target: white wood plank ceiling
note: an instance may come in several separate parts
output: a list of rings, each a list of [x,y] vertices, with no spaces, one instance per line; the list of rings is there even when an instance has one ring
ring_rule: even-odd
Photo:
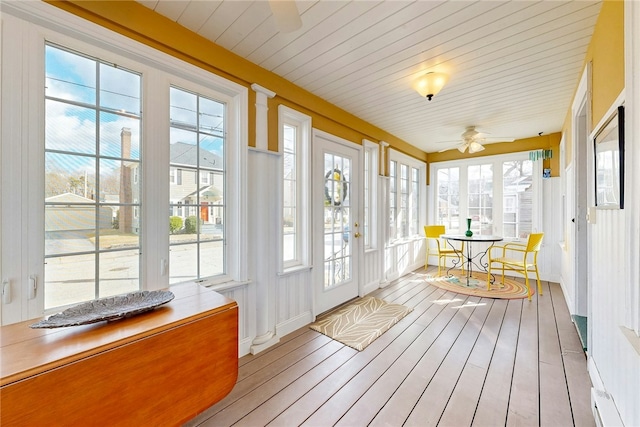
[[[343,0],[295,1],[303,24],[300,29],[289,33],[278,32],[268,1],[204,0],[138,0],[144,5],[206,38],[427,152],[456,147],[441,141],[458,141],[467,126],[474,125],[492,137],[523,138],[560,131],[582,70],[586,52],[601,5],[601,1],[463,1]],[[429,102],[412,89],[412,82],[428,70],[449,73],[449,83]]]

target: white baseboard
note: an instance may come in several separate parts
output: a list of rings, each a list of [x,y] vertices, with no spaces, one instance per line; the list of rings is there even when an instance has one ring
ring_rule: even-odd
[[[575,314],[575,310],[573,302],[568,296],[571,295],[568,290],[566,284],[560,276],[559,282],[565,301],[566,304],[571,315]]]
[[[239,357],[245,356],[246,355],[250,353],[251,344],[252,342],[252,338],[246,338],[239,341]]]
[[[276,325],[275,329],[276,331],[276,335],[280,337],[284,336],[313,322],[313,317],[311,311],[307,311]]]

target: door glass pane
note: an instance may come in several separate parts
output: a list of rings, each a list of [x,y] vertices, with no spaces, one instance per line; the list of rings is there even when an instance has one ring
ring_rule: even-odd
[[[350,227],[351,223],[349,189],[350,185],[351,163],[350,159],[333,154],[325,153],[324,158],[324,268],[324,288],[328,290],[352,279],[351,260],[352,255],[351,244],[351,232]]]

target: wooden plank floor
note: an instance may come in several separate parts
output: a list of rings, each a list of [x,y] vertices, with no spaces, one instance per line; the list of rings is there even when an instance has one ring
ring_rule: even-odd
[[[590,407],[590,383],[583,351],[558,284],[543,282],[543,296],[527,300],[500,300],[472,297],[445,291],[424,282],[425,271],[420,269],[371,294],[389,301],[413,307],[413,311],[360,353],[306,327],[284,337],[279,344],[261,353],[241,358],[237,385],[228,396],[189,422],[188,426],[466,426],[595,426]]]

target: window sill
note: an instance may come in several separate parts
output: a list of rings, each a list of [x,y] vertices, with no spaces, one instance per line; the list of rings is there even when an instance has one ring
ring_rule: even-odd
[[[305,265],[301,266],[298,266],[287,268],[276,274],[280,277],[282,277],[306,271],[310,271],[313,267],[310,265]]]
[[[248,280],[246,281],[231,281],[222,283],[212,284],[199,283],[200,285],[217,292],[225,291],[246,286],[252,281]]]

